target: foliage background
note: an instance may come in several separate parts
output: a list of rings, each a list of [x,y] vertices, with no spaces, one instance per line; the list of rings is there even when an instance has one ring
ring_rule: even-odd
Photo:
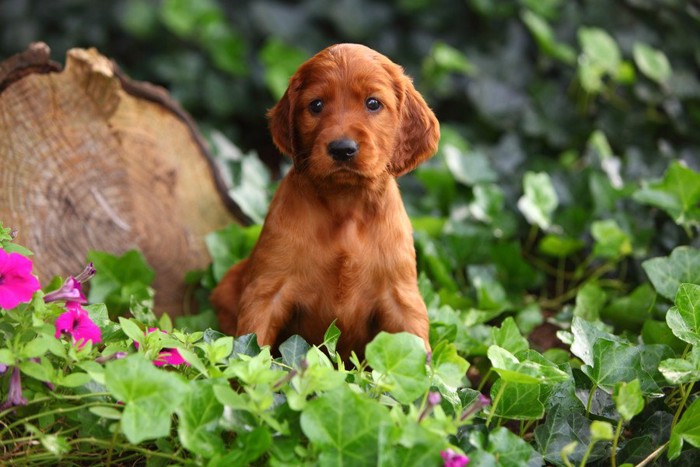
[[[164,85],[190,111],[222,157],[230,159],[235,194],[254,221],[263,216],[269,181],[264,170],[240,154],[255,151],[275,172],[280,161],[267,134],[264,113],[283,92],[286,80],[300,62],[322,48],[335,42],[361,42],[378,50],[404,66],[441,120],[443,136],[439,155],[400,182],[414,222],[422,288],[431,313],[431,341],[449,343],[472,363],[472,373],[484,376],[493,398],[509,383],[506,399],[547,402],[547,415],[527,413],[535,404],[503,404],[489,416],[520,423],[520,433],[531,437],[534,423],[537,451],[554,464],[574,436],[585,441],[570,453],[573,459],[607,460],[609,444],[593,449],[593,418],[627,423],[636,415],[610,396],[636,378],[649,405],[630,426],[622,458],[637,463],[667,441],[673,426],[679,465],[695,465],[698,450],[680,452],[679,437],[696,446],[700,441],[684,431],[700,417],[696,383],[700,378],[698,328],[682,339],[677,315],[698,316],[700,293],[698,239],[700,187],[700,7],[683,0],[566,1],[562,0],[482,0],[320,1],[126,0],[109,2],[8,0],[0,3],[0,57],[21,51],[33,40],[47,41],[59,62],[68,48],[93,46],[117,61],[131,77]],[[254,234],[234,230],[208,237],[215,264],[199,278],[210,288],[230,264],[245,253]],[[536,397],[526,392],[536,385],[521,374],[534,366],[556,384],[555,363],[571,376],[556,392],[543,382]],[[465,449],[486,439],[472,432],[456,442]],[[695,284],[688,300],[675,296],[681,282]],[[570,363],[552,347],[566,347],[583,361]],[[503,349],[519,356],[524,366],[513,370]],[[562,426],[578,429],[558,438]],[[548,360],[528,350],[528,346],[545,353]],[[686,403],[695,407],[680,418]]]

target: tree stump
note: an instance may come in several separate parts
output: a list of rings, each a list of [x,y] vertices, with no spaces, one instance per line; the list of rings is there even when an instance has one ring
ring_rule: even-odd
[[[209,261],[203,238],[209,232],[244,218],[225,192],[207,148],[189,116],[159,87],[132,81],[122,74],[114,63],[93,49],[73,49],[68,52],[65,69],[49,59],[49,47],[37,42],[23,52],[0,63],[0,221],[18,231],[18,242],[34,251],[35,271],[45,283],[56,275],[64,277],[82,271],[88,250],[100,250],[119,255],[130,249],[140,249],[155,272],[156,311],[177,315],[183,312],[185,291],[184,276],[187,271],[206,267]]]

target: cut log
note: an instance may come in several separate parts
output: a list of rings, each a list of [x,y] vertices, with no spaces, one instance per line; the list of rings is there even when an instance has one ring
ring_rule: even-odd
[[[82,271],[88,250],[100,250],[118,254],[134,248],[141,251],[155,271],[156,311],[178,316],[186,306],[184,276],[187,271],[206,267],[210,260],[204,244],[204,235],[229,223],[244,220],[239,210],[226,195],[204,142],[190,118],[162,88],[131,81],[119,71],[115,64],[93,49],[73,49],[68,52],[65,69],[50,61],[48,45],[37,43],[24,52],[0,63],[0,219],[4,225],[18,230],[18,242],[35,252],[35,271],[45,283],[56,275],[64,277]]]

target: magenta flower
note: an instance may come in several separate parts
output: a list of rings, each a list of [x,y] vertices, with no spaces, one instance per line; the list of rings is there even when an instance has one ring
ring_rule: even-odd
[[[29,302],[36,291],[40,289],[40,284],[37,278],[31,274],[32,268],[32,262],[27,258],[17,253],[8,253],[4,250],[0,248],[0,308],[9,309],[14,308],[21,303]]]
[[[90,262],[80,274],[75,277],[71,276],[65,280],[63,284],[58,290],[47,293],[44,297],[44,301],[47,303],[62,300],[86,304],[87,300],[82,291],[82,283],[86,282],[94,276],[96,271],[92,262]]]
[[[21,378],[19,368],[14,365],[12,374],[10,378],[10,382],[6,401],[0,404],[0,410],[4,410],[13,407],[26,405],[28,401],[22,395]]]
[[[73,342],[82,347],[89,341],[96,343],[102,342],[101,333],[99,328],[90,318],[87,312],[76,302],[66,302],[66,311],[58,317],[55,323],[56,331],[55,337],[60,338],[63,333],[69,334],[73,338]]]
[[[469,463],[469,458],[466,456],[458,453],[448,448],[447,450],[441,451],[440,455],[443,459],[443,467],[463,467]]]
[[[174,365],[174,366],[184,364],[189,366],[189,364],[180,354],[176,348],[163,348],[159,354],[153,362],[155,366]],[[147,333],[150,333],[159,330],[156,328],[149,328]],[[138,342],[133,342],[138,350],[139,345]],[[166,331],[161,330],[161,332],[167,334]]]

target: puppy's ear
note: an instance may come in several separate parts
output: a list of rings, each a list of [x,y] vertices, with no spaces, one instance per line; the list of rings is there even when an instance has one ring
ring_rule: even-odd
[[[273,141],[277,148],[284,154],[291,157],[294,155],[294,114],[294,103],[300,84],[300,78],[296,75],[289,80],[289,85],[282,98],[268,111],[269,127]]]
[[[389,165],[390,172],[397,177],[412,170],[425,160],[436,153],[440,135],[439,124],[437,119],[422,97],[415,89],[410,78],[402,73],[401,80],[403,96],[400,100],[400,122],[395,153]]]

